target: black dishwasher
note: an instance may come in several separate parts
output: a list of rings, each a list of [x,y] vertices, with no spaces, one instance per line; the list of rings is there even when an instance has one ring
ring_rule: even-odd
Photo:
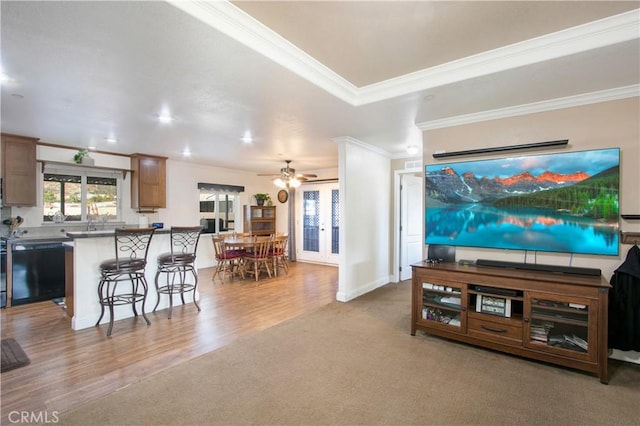
[[[12,242],[11,246],[12,289],[12,306],[64,297],[65,293],[65,251],[63,242]]]

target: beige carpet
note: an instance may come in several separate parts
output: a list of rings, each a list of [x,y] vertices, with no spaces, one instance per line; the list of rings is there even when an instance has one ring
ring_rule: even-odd
[[[420,333],[413,338],[410,334],[410,292],[408,283],[387,286],[347,304],[335,302],[310,315],[300,317],[242,339],[228,346],[60,415],[60,425],[143,425],[237,425],[241,424],[350,425],[456,425],[465,424],[552,425],[640,424],[640,365],[611,362],[611,384],[603,386],[595,376],[436,338]]]

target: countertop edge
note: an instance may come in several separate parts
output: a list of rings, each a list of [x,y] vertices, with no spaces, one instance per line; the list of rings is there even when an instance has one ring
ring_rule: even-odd
[[[66,233],[67,237],[73,240],[74,239],[96,238],[113,237],[115,230],[105,230],[103,231],[86,231],[68,232]],[[170,229],[163,228],[155,230],[154,234],[170,234]]]

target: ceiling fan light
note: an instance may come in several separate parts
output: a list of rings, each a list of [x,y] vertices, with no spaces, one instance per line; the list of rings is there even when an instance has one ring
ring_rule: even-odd
[[[281,188],[285,188],[286,187],[286,183],[283,179],[279,178],[277,178],[273,181],[275,185]]]
[[[409,155],[414,155],[418,153],[419,152],[419,148],[418,146],[414,144],[411,144],[406,147],[406,150]]]
[[[299,187],[301,184],[301,183],[298,179],[294,178],[291,178],[289,182],[289,186],[295,188]]]

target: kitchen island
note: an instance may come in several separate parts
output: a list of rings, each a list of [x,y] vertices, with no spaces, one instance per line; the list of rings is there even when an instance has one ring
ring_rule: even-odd
[[[70,300],[73,313],[71,319],[72,330],[79,330],[95,326],[96,322],[100,316],[101,308],[98,297],[98,284],[100,280],[100,262],[115,256],[114,230],[106,231],[68,232],[67,236],[73,240],[69,243],[73,248],[72,265],[67,266],[73,270],[72,294],[67,289],[67,296]],[[157,269],[157,258],[161,253],[170,252],[170,229],[157,229],[154,234],[149,247],[145,272],[148,288],[147,298],[144,309],[146,313],[151,312],[156,304],[158,297],[155,287],[155,276]],[[114,321],[134,316],[131,306],[115,306],[114,311]],[[166,295],[161,297],[157,310],[168,308],[170,299]],[[193,302],[192,297],[199,298],[199,294],[196,292],[185,294],[185,303]],[[108,323],[110,315],[106,315],[102,318],[101,323]],[[142,307],[138,303],[139,315]]]

